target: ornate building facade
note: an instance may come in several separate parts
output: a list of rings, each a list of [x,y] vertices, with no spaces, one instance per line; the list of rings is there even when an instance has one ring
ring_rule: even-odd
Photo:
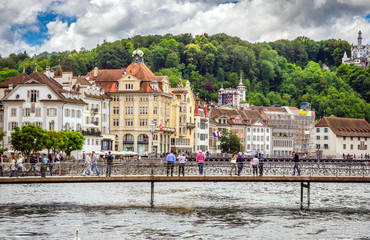
[[[130,65],[123,69],[107,70],[100,70],[96,68],[90,73],[90,80],[95,82],[97,86],[103,88],[108,95],[113,99],[110,105],[110,126],[111,134],[116,135],[116,140],[115,150],[120,151],[131,151],[138,152],[140,156],[149,156],[150,153],[156,154],[170,151],[171,136],[175,131],[172,124],[171,109],[173,98],[167,76],[155,76],[149,68],[144,63],[144,53],[138,49],[132,53],[133,61]],[[152,123],[154,128],[150,129]]]
[[[345,51],[342,59],[342,63],[347,64],[354,64],[355,66],[359,66],[365,69],[369,68],[370,60],[370,46],[369,44],[363,45],[362,42],[362,33],[360,30],[358,33],[358,42],[356,46],[352,45],[351,52],[351,56],[350,58],[348,57],[346,52]]]

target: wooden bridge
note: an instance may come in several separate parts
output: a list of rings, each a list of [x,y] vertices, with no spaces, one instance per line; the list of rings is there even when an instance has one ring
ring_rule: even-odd
[[[16,178],[4,177],[0,177],[0,184],[31,184],[62,183],[92,183],[115,182],[151,182],[151,206],[154,207],[154,183],[157,182],[283,182],[300,183],[301,187],[301,209],[303,209],[303,189],[307,187],[307,206],[310,207],[310,183],[370,183],[370,177],[366,176],[346,176],[342,177],[312,176],[256,176],[258,177],[250,176],[214,176],[210,175],[206,176],[193,176],[177,177],[146,175],[129,175],[124,176],[102,177],[78,176],[56,176],[43,178],[37,177],[22,177]]]

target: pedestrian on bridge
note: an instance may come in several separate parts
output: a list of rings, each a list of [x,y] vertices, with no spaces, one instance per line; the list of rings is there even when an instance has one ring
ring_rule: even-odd
[[[85,164],[84,162],[85,168],[85,173],[86,175],[90,175],[91,173],[91,153],[88,153],[85,158]]]
[[[167,156],[166,158],[167,168],[167,176],[169,176],[169,172],[171,172],[171,176],[173,176],[174,164],[176,159],[175,156],[171,151]]]
[[[261,153],[259,153],[258,159],[259,163],[258,164],[259,172],[259,176],[263,176],[263,163],[264,159]]]
[[[114,157],[113,156],[111,153],[111,150],[110,152],[109,150],[108,155],[106,155],[107,164],[106,177],[111,177],[111,175],[113,164]]]
[[[37,158],[35,153],[33,153],[30,159],[31,167],[26,173],[26,175],[33,170],[34,174],[35,177],[37,174],[36,170]]]
[[[232,176],[232,172],[234,171],[236,176],[237,174],[237,163],[236,161],[238,156],[236,152],[232,154],[232,157],[230,161],[231,167],[230,172],[230,176]]]
[[[299,157],[297,153],[295,152],[291,153],[293,154],[294,160],[294,166],[293,171],[294,169],[293,176],[295,175],[295,171],[297,170],[298,176],[300,176],[299,161]]]
[[[41,159],[41,172],[40,170],[41,174],[41,177],[44,178],[46,177],[46,173],[49,160],[45,153],[44,153],[42,158]],[[51,173],[52,175],[52,170]]]
[[[258,170],[257,170],[259,162],[258,159],[258,155],[256,154],[254,158],[251,160],[251,164],[253,175],[254,177],[255,175],[258,176]]]
[[[18,176],[17,173],[17,169],[18,167],[16,157],[16,153],[12,153],[11,156],[10,162],[8,163],[10,163],[10,167],[11,173],[10,177],[15,176],[15,175]]]
[[[178,157],[179,165],[179,169],[178,176],[180,176],[181,172],[184,177],[185,174],[184,173],[185,161],[186,163],[186,158],[184,153],[180,153]]]
[[[24,161],[25,161],[23,156],[20,152],[18,155],[17,161],[18,167],[17,172],[18,170],[18,176],[20,171],[22,175],[21,174],[22,178],[24,176],[23,165]]]
[[[239,177],[241,173],[243,168],[243,164],[244,158],[243,160],[242,152],[239,152],[239,154],[236,160],[236,161],[238,165],[238,175]]]
[[[54,164],[52,154],[49,154],[48,157],[48,163],[50,175],[51,177],[53,173],[53,171]]]
[[[196,156],[196,162],[198,163],[199,173],[201,175],[203,175],[203,171],[205,158],[204,153],[203,155],[202,150],[199,150],[199,152]]]
[[[96,173],[99,178],[99,170],[97,165],[98,163],[98,157],[96,156],[94,151],[92,151],[91,162],[91,171],[92,173],[95,168],[96,172]]]

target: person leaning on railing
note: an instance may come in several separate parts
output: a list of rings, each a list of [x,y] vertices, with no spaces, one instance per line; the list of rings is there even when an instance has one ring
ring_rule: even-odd
[[[110,177],[111,175],[113,164],[114,157],[113,156],[109,150],[108,155],[106,155],[107,164],[106,177]]]

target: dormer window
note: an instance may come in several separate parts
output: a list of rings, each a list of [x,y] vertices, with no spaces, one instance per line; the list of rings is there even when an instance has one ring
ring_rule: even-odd
[[[118,89],[119,89],[119,83],[116,83],[116,84],[115,88]]]
[[[27,91],[28,95],[27,93],[29,101],[30,102],[37,102],[38,100],[39,95],[39,91],[37,90],[29,90]]]

